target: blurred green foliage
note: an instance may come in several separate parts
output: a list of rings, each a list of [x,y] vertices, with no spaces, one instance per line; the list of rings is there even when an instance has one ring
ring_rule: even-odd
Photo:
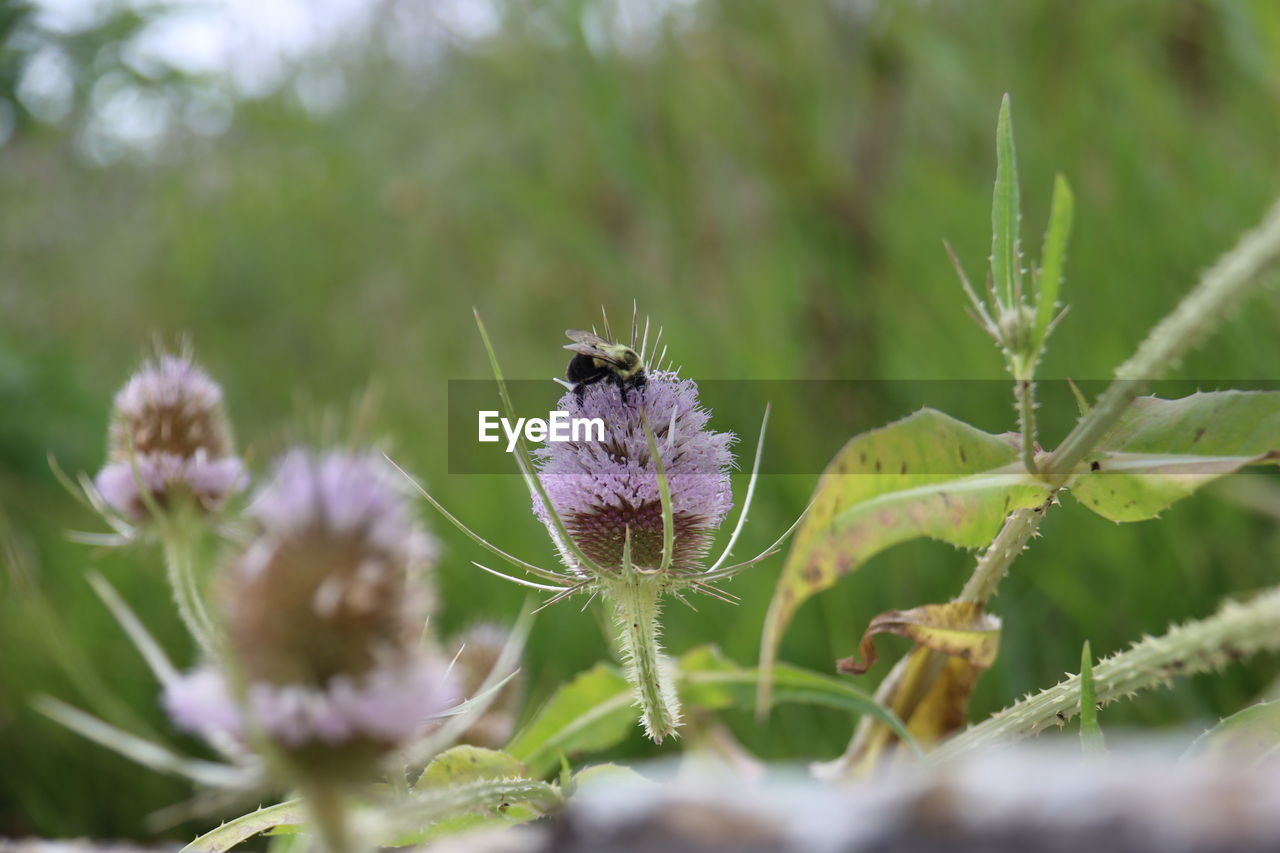
[[[143,548],[103,554],[64,541],[63,531],[97,526],[49,475],[46,450],[72,471],[99,467],[110,398],[158,336],[189,334],[204,365],[223,382],[239,436],[259,470],[287,441],[325,437],[324,412],[346,412],[370,385],[378,390],[377,431],[457,514],[516,554],[549,562],[553,553],[515,477],[447,475],[446,380],[488,375],[470,308],[483,312],[510,376],[533,379],[562,373],[562,329],[591,324],[602,302],[621,316],[633,301],[665,325],[673,356],[689,377],[713,379],[1001,379],[1000,356],[970,320],[940,242],[948,237],[973,275],[989,253],[994,115],[1002,92],[1013,94],[1027,245],[1039,245],[1055,170],[1071,180],[1077,211],[1063,294],[1072,311],[1052,339],[1042,376],[1102,379],[1280,189],[1280,7],[1266,1],[916,3],[704,0],[681,9],[648,39],[619,43],[600,33],[601,2],[560,0],[512,8],[493,36],[444,48],[411,73],[375,49],[345,63],[348,99],[331,114],[309,114],[289,91],[243,104],[222,136],[179,138],[152,159],[95,168],[80,161],[72,128],[33,125],[0,149],[0,795],[0,834],[145,836],[144,816],[191,794],[183,783],[151,775],[34,715],[27,697],[43,691],[113,714],[91,695],[109,689],[148,728],[171,736],[145,668],[83,580],[85,567],[99,566],[184,663],[192,653],[169,603],[157,555]],[[1168,511],[1163,521],[1117,527],[1068,502],[1044,523],[1044,537],[1018,561],[994,605],[1006,624],[1000,661],[979,683],[975,717],[1074,668],[1084,639],[1102,656],[1173,620],[1210,613],[1220,597],[1275,583],[1280,543],[1274,522],[1205,493]],[[946,599],[960,588],[974,558],[934,542],[897,547],[801,609],[782,646],[782,659],[824,671],[850,651],[872,614]],[[1236,710],[1267,686],[1276,661],[1264,659],[1108,711],[1108,727],[1184,725]],[[1276,377],[1280,297],[1270,292],[1180,369],[1207,388]],[[709,640],[750,665],[780,558],[733,583],[744,604],[668,611],[667,644],[677,654]],[[563,604],[540,615],[527,657],[531,708],[567,679],[608,654],[596,609]],[[432,519],[447,544],[439,627],[448,633],[478,619],[513,620],[523,592],[468,566],[479,550]],[[836,712],[787,706],[764,728],[745,715],[728,718],[746,745],[776,759],[831,757],[848,740],[848,719]],[[802,508],[817,475],[767,478],[739,553],[765,546]],[[806,442],[805,421],[780,417],[771,446]],[[1013,410],[998,406],[978,427],[1012,429]],[[624,754],[671,752],[643,744],[637,732]],[[63,663],[90,674],[73,683]]]

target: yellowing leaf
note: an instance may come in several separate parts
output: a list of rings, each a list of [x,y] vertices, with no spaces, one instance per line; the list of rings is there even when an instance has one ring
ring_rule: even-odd
[[[798,606],[810,596],[828,588],[883,549],[915,538],[928,536],[960,547],[975,548],[989,543],[1010,511],[1039,504],[1049,495],[1046,485],[1030,477],[1019,463],[1016,437],[991,435],[935,410],[925,409],[902,420],[851,439],[827,467],[818,484],[811,507],[796,535],[767,614],[762,641],[762,675],[767,679],[782,634]]]
[[[969,602],[952,602],[945,604],[923,606],[904,611],[887,611],[874,617],[860,640],[859,652],[863,660],[852,657],[838,661],[837,668],[840,672],[856,675],[866,672],[876,661],[874,635],[881,633],[889,633],[909,638],[921,646],[946,655],[960,658],[971,666],[982,669],[990,667],[998,655],[1000,624],[999,618],[985,612],[982,605]]]
[[[982,669],[961,658],[949,658],[943,670],[907,720],[908,729],[922,746],[930,747],[967,725],[968,702]],[[923,652],[917,650],[917,654],[924,656]]]
[[[858,645],[863,661],[851,657],[837,662],[838,671],[853,675],[864,673],[875,661],[874,635],[887,632],[914,640],[918,646],[899,662],[886,681],[898,685],[886,704],[903,721],[918,745],[927,749],[966,724],[969,697],[980,673],[993,664],[998,654],[1000,621],[986,612],[979,603],[955,602],[882,613],[872,620]],[[883,726],[867,725],[858,750],[840,761],[856,773],[866,773],[877,767],[899,736]]]

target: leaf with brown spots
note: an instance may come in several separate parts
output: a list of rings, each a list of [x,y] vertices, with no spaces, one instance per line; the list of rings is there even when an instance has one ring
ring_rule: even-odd
[[[1280,392],[1227,391],[1200,393],[1172,401],[1149,397],[1136,399],[1095,454],[1091,456],[1070,487],[1077,500],[1098,514],[1113,521],[1137,521],[1151,518],[1209,482],[1253,464],[1280,462]]]
[[[907,418],[852,438],[828,465],[817,486],[809,512],[798,529],[766,617],[762,646],[761,707],[767,707],[768,673],[783,632],[799,605],[886,548],[915,538],[928,537],[969,549],[984,546],[995,536],[1004,518],[1015,509],[1036,506],[1046,498],[1049,490],[1021,467],[1016,436],[993,436],[935,410],[923,409]]]

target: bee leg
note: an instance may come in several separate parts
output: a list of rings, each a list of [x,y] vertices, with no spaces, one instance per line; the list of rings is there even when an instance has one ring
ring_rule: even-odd
[[[573,391],[579,404],[583,401],[586,388],[586,383],[580,382],[574,385]]]

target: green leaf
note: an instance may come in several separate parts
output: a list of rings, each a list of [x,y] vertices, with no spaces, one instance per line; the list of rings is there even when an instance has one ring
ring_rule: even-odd
[[[555,786],[545,782],[521,778],[477,778],[467,781],[416,791],[408,802],[395,809],[389,824],[391,843],[379,846],[404,847],[417,847],[435,838],[481,827],[499,827],[515,825],[536,819],[560,807],[563,803],[563,796]]]
[[[766,617],[760,665],[768,672],[783,631],[799,605],[890,546],[920,537],[931,537],[959,547],[976,548],[988,544],[998,531],[1003,519],[1015,509],[1038,505],[1048,496],[1048,489],[1018,462],[1017,437],[991,435],[935,410],[924,409],[904,419],[851,439],[829,464],[817,485],[810,510],[796,533]]]
[[[1224,758],[1252,765],[1275,757],[1280,746],[1280,700],[1257,703],[1224,719],[1196,740],[1187,753],[1187,757],[1204,758]]]
[[[611,763],[605,763],[585,768],[572,776],[571,783],[571,790],[573,794],[600,786],[645,785],[656,786],[656,784],[629,767]]]
[[[579,754],[607,749],[621,743],[633,729],[639,716],[631,689],[617,670],[600,663],[560,689],[507,747],[508,756],[524,763],[531,776],[542,777],[557,769],[561,753]],[[760,671],[756,668],[744,668],[729,660],[714,646],[702,646],[687,653],[677,660],[676,685],[684,705],[713,711],[731,708],[746,709],[754,707]],[[909,741],[910,737],[900,720],[847,680],[783,664],[775,667],[776,702],[813,704],[877,718]]]
[[[1048,226],[1046,230],[1040,263],[1036,309],[1036,350],[1042,346],[1056,313],[1066,251],[1072,223],[1074,202],[1073,195],[1065,178],[1060,173],[1055,179]]]
[[[992,226],[993,234],[991,268],[999,309],[1006,309],[1016,304],[1020,274],[1020,254],[1018,233],[1020,210],[1016,157],[1010,109],[1010,100],[1007,93],[1002,100],[998,118],[997,135],[997,166],[992,208]]]
[[[639,720],[639,710],[634,706],[632,691],[622,674],[608,665],[598,664],[558,690],[525,728],[508,744],[507,751],[527,766],[532,776],[541,777],[557,768],[561,752],[572,754],[606,749],[622,741]]]
[[[469,745],[458,745],[440,754],[425,769],[414,786],[417,790],[439,789],[453,785],[485,779],[525,777],[527,772],[523,764],[516,758],[508,753]]]
[[[1096,693],[1092,668],[1092,657],[1090,643],[1086,640],[1083,646],[1081,659],[1080,722],[1080,734],[1084,751],[1088,754],[1099,754],[1105,752],[1104,738],[1097,717]]]
[[[1152,517],[1211,481],[1252,464],[1280,461],[1280,392],[1223,391],[1200,393],[1172,401],[1148,397],[1135,400],[1069,488],[1080,502],[1098,514],[1115,521],[1138,521]]]
[[[181,853],[221,853],[260,833],[285,825],[301,825],[304,819],[304,809],[301,800],[289,800],[276,805],[258,810],[226,822],[217,828],[200,836],[182,848]]]

